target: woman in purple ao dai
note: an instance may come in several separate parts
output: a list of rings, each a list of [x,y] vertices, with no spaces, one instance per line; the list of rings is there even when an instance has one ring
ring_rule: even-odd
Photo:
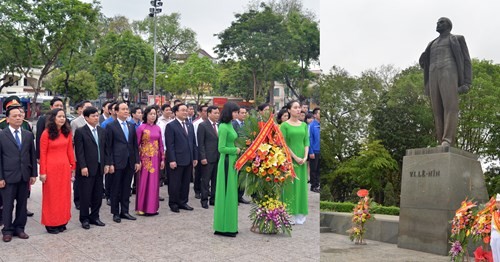
[[[164,168],[164,150],[160,127],[156,125],[157,117],[158,119],[157,110],[152,106],[148,106],[145,110],[143,116],[143,123],[136,129],[139,147],[139,151],[141,162],[141,172],[138,174],[136,194],[136,211],[138,215],[157,215],[159,208],[159,182],[160,170]]]

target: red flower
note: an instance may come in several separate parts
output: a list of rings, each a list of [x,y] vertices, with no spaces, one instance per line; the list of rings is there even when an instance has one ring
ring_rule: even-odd
[[[369,191],[365,189],[361,189],[357,191],[357,196],[362,197],[364,197],[368,195],[369,193]]]
[[[474,253],[475,261],[484,261],[488,262],[493,261],[492,254],[492,252],[490,251],[484,251],[480,245],[475,251]]]

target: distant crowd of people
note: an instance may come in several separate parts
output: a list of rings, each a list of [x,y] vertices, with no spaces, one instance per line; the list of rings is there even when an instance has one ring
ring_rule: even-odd
[[[12,96],[5,100],[3,105],[6,118],[0,122],[0,185],[0,222],[4,242],[11,242],[13,235],[25,240],[29,237],[25,232],[27,216],[34,213],[27,211],[27,200],[30,194],[30,185],[34,184],[37,176],[42,183],[42,200],[41,221],[48,233],[57,234],[66,230],[66,226],[71,217],[71,198],[73,186],[73,202],[79,213],[79,219],[83,229],[90,229],[90,225],[105,226],[99,216],[103,197],[110,208],[113,222],[120,223],[122,219],[137,220],[130,212],[130,195],[135,193],[135,215],[152,216],[159,214],[160,202],[166,200],[160,196],[160,187],[168,184],[168,206],[172,212],[178,213],[182,210],[193,211],[189,203],[190,182],[194,182],[195,197],[204,209],[214,206],[214,234],[233,237],[238,233],[238,203],[250,204],[244,197],[244,191],[238,188],[238,174],[234,165],[242,150],[235,145],[236,138],[240,135],[250,108],[241,107],[231,102],[226,103],[221,110],[214,105],[189,105],[177,100],[172,104],[156,105],[129,108],[127,103],[120,101],[109,101],[104,103],[100,112],[90,101],[82,101],[75,107],[79,116],[70,122],[66,117],[62,99],[56,97],[50,101],[50,111],[37,120],[35,137],[29,123],[24,119],[25,113],[18,97]],[[289,207],[295,224],[304,224],[307,213],[307,180],[310,172],[310,191],[319,192],[320,126],[320,109],[316,108],[309,112],[307,107],[294,100],[278,112],[276,121],[279,125],[292,155],[295,171],[300,179],[286,188],[283,196]],[[262,122],[269,116],[270,106],[262,103],[257,109]]]

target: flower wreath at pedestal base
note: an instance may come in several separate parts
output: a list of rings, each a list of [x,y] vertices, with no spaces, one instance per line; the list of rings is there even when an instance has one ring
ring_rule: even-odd
[[[240,187],[245,187],[247,194],[251,195],[253,199],[254,205],[251,210],[249,217],[252,221],[252,231],[258,233],[269,234],[286,233],[290,235],[292,229],[290,220],[291,218],[287,211],[286,204],[280,200],[284,185],[288,183],[292,183],[296,176],[294,172],[291,157],[282,134],[277,125],[275,124],[272,115],[266,123],[258,122],[256,117],[250,116],[245,122],[244,136],[237,143],[242,147],[249,146],[235,164],[236,169],[241,171],[239,179]]]

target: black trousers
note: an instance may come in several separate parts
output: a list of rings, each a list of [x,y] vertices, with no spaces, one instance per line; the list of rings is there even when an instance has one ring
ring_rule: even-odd
[[[2,217],[4,226],[2,230],[2,235],[12,235],[15,233],[19,233],[24,232],[25,227],[27,220],[27,200],[29,189],[29,182],[22,182],[15,183],[6,183],[5,188],[0,189],[0,193],[3,199],[3,204]],[[13,212],[14,208],[14,202],[16,202],[15,219],[16,220],[12,221]]]
[[[74,183],[73,181],[73,201],[76,207],[77,206],[80,204],[80,193],[79,183],[78,179],[75,179]]]
[[[315,153],[315,158],[313,159],[309,159],[310,167],[310,177],[311,189],[316,188],[318,188],[320,185],[320,174],[319,169],[320,157],[320,153]]]
[[[215,199],[216,179],[217,175],[217,170],[218,162],[216,162],[210,163],[210,162],[205,165],[201,165],[199,164],[201,172],[201,203],[206,203],[210,200],[210,203],[214,203]]]
[[[113,177],[114,178],[113,174],[106,174],[104,178],[104,182],[105,194],[106,199],[111,199],[111,189],[113,181]]]
[[[78,181],[78,185],[80,196],[80,214],[79,218],[80,222],[85,222],[96,221],[99,217],[100,208],[102,204],[103,184],[102,182],[103,178],[103,174],[89,174],[88,178],[80,175],[76,177],[76,181]]]
[[[172,207],[177,207],[185,205],[188,201],[189,191],[190,182],[193,170],[193,165],[191,164],[187,166],[177,166],[174,170],[170,169],[170,172],[167,172],[169,183],[168,187],[169,199],[169,207],[174,208]]]
[[[114,215],[129,213],[129,206],[130,202],[129,200],[131,192],[131,184],[134,171],[128,164],[124,169],[116,169],[114,174],[108,175],[106,176],[113,176],[111,186],[111,213]]]
[[[199,164],[195,167],[194,168],[194,189],[195,193],[201,193],[201,184],[202,172],[200,163],[197,163]]]

